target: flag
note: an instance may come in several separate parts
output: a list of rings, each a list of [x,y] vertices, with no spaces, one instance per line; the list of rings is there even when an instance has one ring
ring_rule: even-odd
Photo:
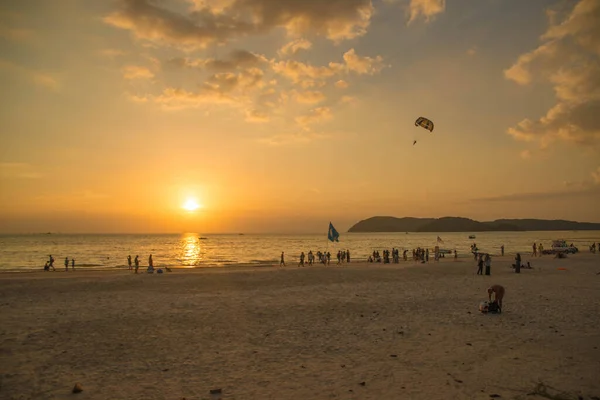
[[[439,243],[443,243],[443,241],[438,235],[437,237],[437,242]]]
[[[333,242],[334,241],[335,241],[339,242],[339,234],[332,224],[331,222],[330,222],[328,234],[328,239]]]

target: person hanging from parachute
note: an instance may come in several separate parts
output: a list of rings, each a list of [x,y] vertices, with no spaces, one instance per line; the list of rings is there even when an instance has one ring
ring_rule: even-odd
[[[434,127],[434,123],[430,120],[426,118],[422,117],[419,117],[415,122],[415,126],[419,127],[419,126],[430,131],[432,134]],[[417,143],[417,139],[413,141],[413,146]]]

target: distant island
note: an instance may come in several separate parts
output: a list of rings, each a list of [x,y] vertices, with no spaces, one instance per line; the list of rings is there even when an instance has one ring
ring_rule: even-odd
[[[600,230],[600,223],[592,223],[561,220],[521,219],[501,219],[493,221],[481,222],[466,218],[458,217],[428,218],[418,218],[408,217],[400,218],[385,216],[377,216],[360,221],[351,227],[348,232],[362,233],[379,232],[474,232],[497,231],[561,231],[584,230]]]

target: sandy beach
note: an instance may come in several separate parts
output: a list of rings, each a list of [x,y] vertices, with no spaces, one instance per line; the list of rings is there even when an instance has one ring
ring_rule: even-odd
[[[509,257],[493,259],[492,276],[476,276],[475,261],[446,259],[426,264],[407,262],[386,265],[358,263],[341,266],[243,268],[179,270],[166,274],[133,274],[128,270],[0,274],[0,399],[400,399],[598,399],[600,394],[600,255],[585,252],[562,260],[545,257],[532,260],[533,269],[514,274]],[[487,299],[486,287],[497,282],[507,288],[502,315],[485,315],[478,312],[478,303]],[[70,393],[77,381],[84,389],[79,394]],[[221,394],[209,394],[212,389],[221,389]]]

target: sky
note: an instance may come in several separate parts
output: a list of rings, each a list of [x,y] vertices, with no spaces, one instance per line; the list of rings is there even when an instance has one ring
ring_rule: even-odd
[[[298,0],[25,0],[1,3],[0,9],[0,233],[64,232],[68,233],[283,232],[326,232],[330,220],[342,232],[361,219],[377,215],[427,217],[460,216],[481,220],[504,218],[540,218],[600,222],[600,0],[336,0],[320,1]],[[414,125],[417,117],[427,117],[436,124],[433,133]],[[186,210],[183,205],[196,202],[198,209]]]

